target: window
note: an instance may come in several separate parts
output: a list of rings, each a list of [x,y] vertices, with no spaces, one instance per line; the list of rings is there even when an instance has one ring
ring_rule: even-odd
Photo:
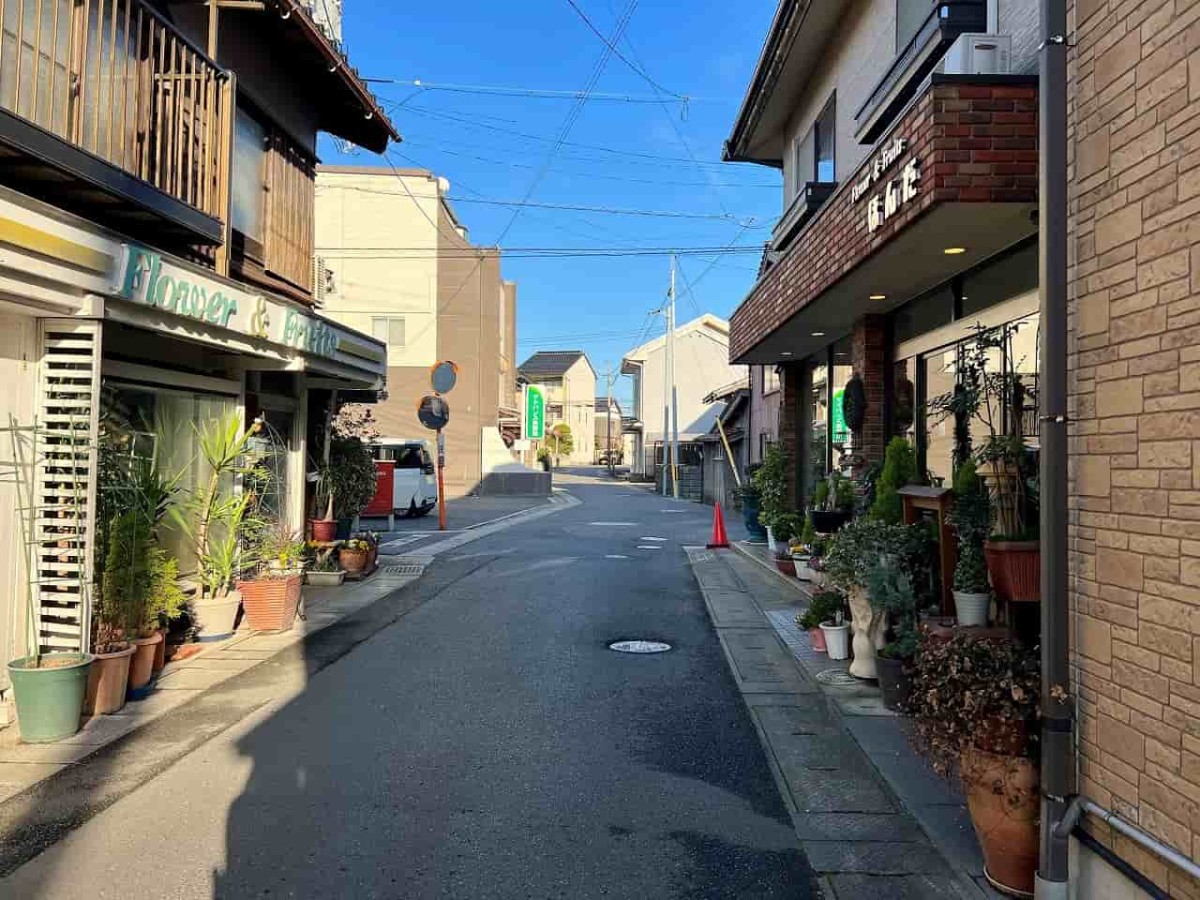
[[[821,183],[832,183],[836,181],[835,164],[836,130],[836,108],[835,97],[831,97],[813,125],[814,181]]]
[[[372,322],[372,332],[374,337],[382,341],[390,348],[405,348],[406,342],[405,319],[400,317],[373,317]]]
[[[780,390],[780,376],[777,367],[773,366],[764,366],[762,369],[762,386],[763,394],[766,395]]]
[[[896,49],[898,54],[913,40],[932,11],[933,5],[930,0],[897,0],[896,11]]]
[[[264,239],[265,168],[267,141],[267,131],[264,126],[242,109],[237,109],[231,199],[231,223],[233,228],[249,238],[261,243]]]

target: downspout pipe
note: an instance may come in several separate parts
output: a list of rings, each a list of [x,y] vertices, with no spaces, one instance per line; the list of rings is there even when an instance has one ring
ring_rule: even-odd
[[[1069,618],[1067,535],[1067,459],[1067,210],[1067,22],[1065,0],[1040,0],[1039,97],[1039,260],[1041,346],[1039,401],[1041,451],[1039,461],[1041,562],[1041,821],[1036,897],[1040,900],[1057,900],[1068,896],[1068,837],[1059,826],[1065,816],[1073,789],[1072,736],[1074,698],[1070,695]]]

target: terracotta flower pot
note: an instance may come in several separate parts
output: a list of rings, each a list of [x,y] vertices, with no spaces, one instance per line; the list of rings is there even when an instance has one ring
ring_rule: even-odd
[[[985,861],[984,873],[990,883],[1002,891],[1017,896],[1032,898],[1038,857],[1039,793],[1039,774],[1034,762],[1022,756],[999,755],[976,749],[964,752],[961,762],[969,812]]]
[[[317,542],[325,543],[334,541],[337,527],[337,520],[322,520],[314,519],[310,521],[312,533],[312,539]]]
[[[166,629],[160,629],[159,633],[162,638],[160,642],[155,645],[155,655],[153,665],[153,671],[156,673],[160,671],[165,667],[166,657],[166,637],[167,633]]]
[[[1036,541],[985,541],[984,554],[991,583],[1000,600],[1011,603],[1040,602],[1040,543]]]
[[[261,579],[239,582],[238,589],[241,594],[246,620],[254,631],[286,631],[293,625],[301,594],[302,575],[297,574],[279,578]]]
[[[359,574],[365,570],[367,563],[367,550],[361,550],[343,549],[339,551],[338,561],[343,570],[349,574]]]
[[[813,650],[817,652],[827,653],[827,646],[824,631],[819,627],[808,629],[808,633]]]
[[[137,648],[131,643],[126,649],[112,653],[96,654],[90,670],[83,708],[85,713],[91,715],[102,715],[119,711],[125,704],[131,660]]]
[[[134,644],[135,651],[130,661],[128,679],[128,691],[133,692],[141,690],[149,684],[153,675],[155,659],[159,646],[163,644],[163,637],[161,633],[157,633],[151,637],[135,639]]]

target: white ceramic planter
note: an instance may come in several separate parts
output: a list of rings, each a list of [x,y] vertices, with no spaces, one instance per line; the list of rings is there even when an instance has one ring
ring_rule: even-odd
[[[844,660],[849,658],[849,636],[850,628],[849,624],[836,625],[831,623],[821,623],[820,627],[825,637],[827,652],[830,660]]]
[[[862,588],[855,588],[848,593],[848,600],[851,611],[851,622],[853,629],[853,661],[850,667],[850,674],[861,679],[872,680],[877,678],[876,661],[877,651],[884,646],[887,627],[887,615],[871,607],[866,590]]]
[[[345,576],[345,571],[310,571],[306,573],[306,580],[309,585],[314,586],[338,586],[343,583]]]
[[[991,597],[989,592],[972,593],[953,591],[955,603],[957,621],[960,626],[987,626]]]
[[[797,578],[802,581],[808,582],[812,580],[813,573],[809,566],[809,556],[800,554],[793,554],[793,559],[796,570]]]
[[[230,592],[225,599],[200,602],[193,601],[192,607],[197,620],[198,640],[203,643],[224,639],[232,634],[242,599],[240,593],[236,590]]]

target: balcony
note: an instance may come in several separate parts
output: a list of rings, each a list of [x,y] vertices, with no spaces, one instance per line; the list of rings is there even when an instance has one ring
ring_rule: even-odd
[[[0,182],[136,237],[150,237],[157,244],[214,245],[222,243],[232,137],[233,83],[227,74],[143,0],[0,0]]]
[[[822,206],[833,194],[837,187],[837,182],[806,182],[796,196],[788,209],[778,222],[773,232],[770,251],[780,252],[785,251],[803,225],[817,213]]]

